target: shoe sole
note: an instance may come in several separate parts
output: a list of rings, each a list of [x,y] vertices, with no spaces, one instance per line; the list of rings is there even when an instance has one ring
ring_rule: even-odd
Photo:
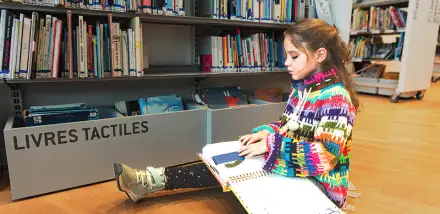
[[[139,201],[139,197],[138,197],[129,189],[124,186],[122,180],[121,175],[123,172],[123,168],[121,164],[115,163],[113,164],[114,168],[114,171],[117,184],[118,189],[123,192],[125,192],[128,197],[134,202],[135,202]]]

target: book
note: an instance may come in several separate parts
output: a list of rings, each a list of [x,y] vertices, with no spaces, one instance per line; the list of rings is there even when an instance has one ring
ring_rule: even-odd
[[[262,169],[264,161],[264,156],[259,156],[241,159],[238,155],[238,151],[241,145],[239,141],[225,142],[210,144],[203,147],[202,151],[198,154],[200,158],[207,166],[222,186],[224,191],[232,191],[248,213],[287,213],[300,213],[304,214],[343,213],[323,192],[311,181],[307,178],[287,177],[267,172]],[[238,160],[242,160],[241,163],[233,167],[227,167],[228,164],[233,163]]]

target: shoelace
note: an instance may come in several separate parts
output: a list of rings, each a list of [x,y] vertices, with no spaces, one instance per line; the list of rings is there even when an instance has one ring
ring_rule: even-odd
[[[147,187],[151,189],[153,188],[151,183],[151,179],[148,171],[146,170],[137,170],[137,169],[135,170],[137,179],[137,183],[141,183],[143,187]]]
[[[310,90],[305,89],[304,91],[298,91],[299,99],[297,104],[291,115],[289,115],[286,123],[282,128],[280,131],[283,134],[289,130],[294,131],[299,128],[300,125],[298,121],[301,113],[303,110],[306,102],[311,92],[312,88],[308,89]],[[291,97],[293,93],[294,92],[292,92]]]

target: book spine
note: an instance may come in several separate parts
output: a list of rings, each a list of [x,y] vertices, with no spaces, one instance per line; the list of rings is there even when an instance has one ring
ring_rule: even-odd
[[[23,79],[27,78],[28,66],[29,49],[30,45],[29,46],[30,40],[30,39],[31,19],[27,18],[24,18],[23,23],[22,37],[21,54],[19,66],[19,78],[23,78]]]
[[[0,22],[0,79],[5,78],[6,78],[4,74],[3,73],[3,59],[5,47],[5,41],[4,43],[6,37],[5,36],[7,29],[7,19],[6,15],[7,11],[3,9],[2,11],[1,9]]]
[[[90,77],[94,77],[94,65],[93,61],[94,57],[93,50],[93,38],[92,25],[87,25],[88,31],[87,35],[88,39],[88,76]]]

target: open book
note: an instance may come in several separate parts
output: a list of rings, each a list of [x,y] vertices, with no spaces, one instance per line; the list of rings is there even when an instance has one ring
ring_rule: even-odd
[[[333,214],[344,213],[336,206],[307,178],[295,178],[282,176],[266,172],[262,169],[264,158],[261,156],[244,159],[241,163],[234,167],[227,167],[226,164],[236,161],[240,158],[237,152],[240,147],[240,141],[232,141],[206,145],[203,149],[199,156],[208,167],[223,187],[224,191],[232,191],[242,204],[248,213],[290,213],[313,214]]]

